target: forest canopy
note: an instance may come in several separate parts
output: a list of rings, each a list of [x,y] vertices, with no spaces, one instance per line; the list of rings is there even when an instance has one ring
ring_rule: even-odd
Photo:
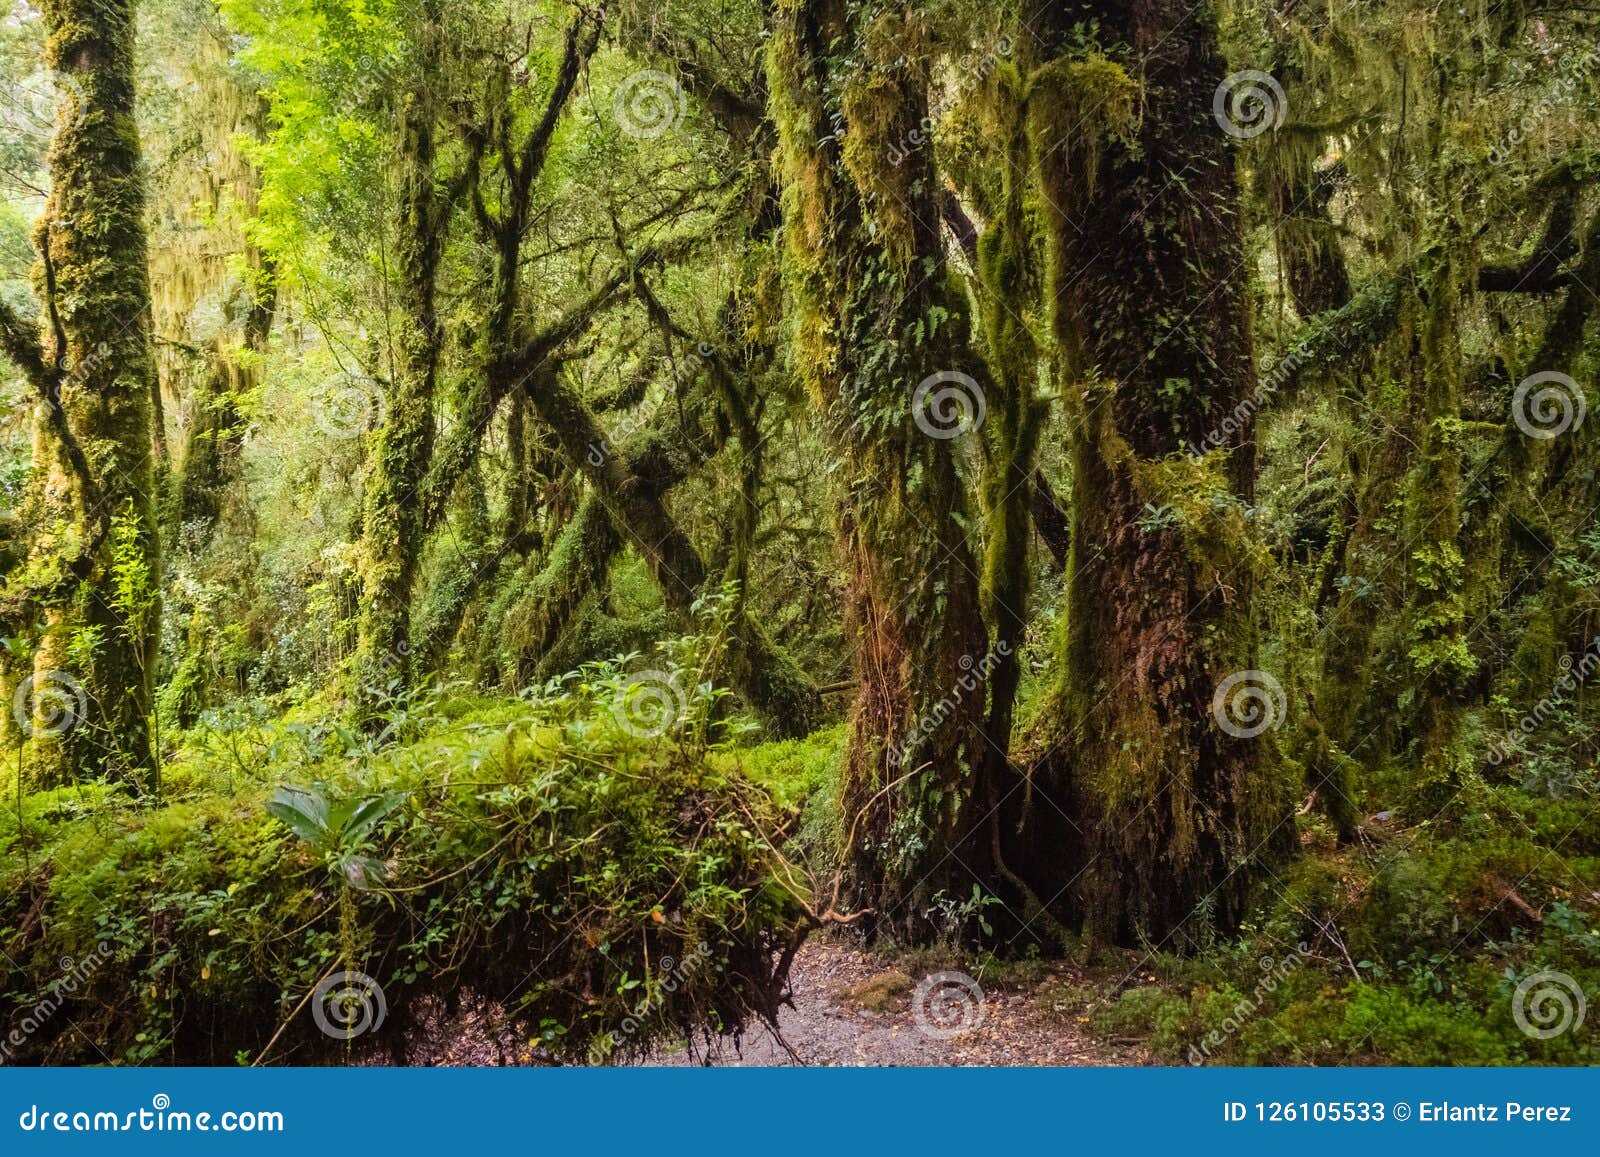
[[[6,1062],[252,1064],[350,1060],[368,1046],[401,1061],[468,1016],[508,1061],[610,1063],[774,1029],[807,942],[856,944],[899,969],[945,962],[1034,994],[1067,1031],[1194,1063],[1591,1063],[1600,1058],[1600,851],[1600,452],[1588,412],[1600,365],[1600,11],[1543,0],[668,0],[3,0],[0,29],[0,943]]]

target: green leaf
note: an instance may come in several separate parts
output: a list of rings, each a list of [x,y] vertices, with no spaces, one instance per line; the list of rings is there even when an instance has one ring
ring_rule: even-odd
[[[273,799],[264,805],[268,813],[282,822],[298,836],[316,848],[326,850],[332,847],[333,841],[328,822],[328,803],[321,793],[314,790],[285,786],[277,790]]]

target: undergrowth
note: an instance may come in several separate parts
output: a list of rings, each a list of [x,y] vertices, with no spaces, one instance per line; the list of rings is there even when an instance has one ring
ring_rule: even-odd
[[[736,1031],[774,1015],[800,925],[795,897],[772,883],[766,830],[780,826],[779,807],[721,751],[732,740],[711,678],[723,639],[713,606],[705,634],[667,646],[651,672],[630,676],[638,656],[588,666],[514,702],[439,693],[397,706],[378,728],[354,729],[310,705],[277,714],[240,707],[197,725],[168,769],[166,804],[142,807],[115,787],[91,783],[30,794],[0,817],[0,934],[7,963],[0,1019],[31,1026],[8,1058],[16,1063],[311,1063],[385,1052],[396,1060],[429,1017],[475,1000],[493,1012],[502,1039],[553,1061],[606,1061],[635,1056],[659,1045]],[[319,982],[347,971],[367,975],[381,988],[386,1019],[354,1042],[320,1032],[310,1011]]]
[[[1270,889],[1257,918],[1235,939],[1190,955],[1142,952],[1094,971],[1092,984],[1044,994],[1057,1010],[1100,1038],[1144,1044],[1162,1061],[1195,1064],[1579,1065],[1600,1063],[1600,1020],[1587,1008],[1588,994],[1600,992],[1600,869],[1592,803],[1576,800],[1538,800],[1507,787],[1481,790],[1469,814],[1441,826],[1388,831],[1370,819],[1360,844],[1337,848],[1322,819],[1310,823],[1304,855]]]

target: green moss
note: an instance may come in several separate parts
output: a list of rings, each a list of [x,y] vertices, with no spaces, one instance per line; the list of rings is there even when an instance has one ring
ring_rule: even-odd
[[[1482,1015],[1471,1010],[1417,1000],[1404,992],[1362,986],[1354,991],[1346,1009],[1340,1036],[1357,1054],[1383,1057],[1387,1063],[1430,1066],[1501,1065],[1517,1063],[1521,1051],[1500,1031],[1484,1023]]]
[[[740,773],[767,790],[782,807],[800,812],[799,823],[786,852],[823,875],[838,868],[846,851],[839,816],[839,781],[848,740],[848,729],[843,723],[813,733],[801,739],[777,741],[714,756],[728,768],[737,767]]]
[[[899,1007],[907,993],[911,991],[913,984],[912,978],[904,972],[892,970],[864,980],[839,993],[836,999],[838,1003],[852,1005],[879,1013],[891,1011]]]
[[[1394,842],[1373,861],[1356,849],[1309,854],[1292,864],[1239,938],[1187,959],[1165,954],[1141,960],[1144,985],[1091,1012],[1090,1029],[1100,1035],[1144,1041],[1166,1061],[1219,1064],[1582,1064],[1600,1056],[1600,1030],[1576,1023],[1549,1040],[1536,1040],[1520,1030],[1514,1014],[1517,984],[1539,971],[1561,971],[1586,991],[1600,980],[1600,933],[1592,907],[1592,890],[1600,878],[1600,832],[1572,801],[1541,801],[1511,790],[1481,790],[1472,795],[1472,819],[1447,824],[1452,836],[1426,826],[1397,834],[1375,826],[1371,833]],[[1560,865],[1550,853],[1560,844]]]
[[[36,764],[50,782],[79,775],[116,777],[147,791],[155,787],[152,724],[157,642],[149,623],[160,619],[158,610],[133,622],[118,599],[118,552],[109,525],[113,517],[126,520],[121,566],[138,566],[155,584],[160,573],[153,391],[156,373],[149,328],[151,301],[145,215],[145,173],[134,109],[134,5],[128,0],[52,0],[40,6],[48,34],[44,62],[71,82],[73,114],[60,117],[49,147],[50,194],[34,238],[42,258],[35,276],[52,313],[46,360],[69,371],[55,382],[66,433],[52,437],[41,430],[39,466],[49,472],[79,453],[53,501],[73,530],[58,543],[43,535],[36,544],[39,565],[69,565],[83,580],[68,597],[52,596],[45,610],[58,630],[84,642],[64,667],[82,679],[90,714],[71,744],[59,744]],[[93,543],[93,559],[77,559]]]
[[[279,740],[262,748],[264,764],[223,792],[218,778],[195,769],[174,778],[206,792],[194,800],[143,810],[121,807],[108,789],[65,789],[27,797],[23,841],[0,820],[0,916],[11,970],[0,1007],[9,1016],[47,988],[59,957],[106,957],[64,1009],[59,1025],[28,1042],[35,1060],[224,1063],[258,1052],[287,1017],[287,1031],[271,1060],[325,1056],[330,1045],[305,1016],[288,1017],[319,978],[338,967],[364,971],[382,984],[391,1016],[382,1041],[395,1047],[429,995],[454,1003],[464,989],[512,996],[507,1015],[553,1053],[572,1060],[630,1054],[685,1033],[735,1029],[776,997],[770,954],[787,937],[798,912],[767,874],[769,851],[747,824],[775,822],[768,796],[679,734],[643,739],[620,728],[611,706],[624,676],[594,669],[552,699],[444,710],[421,741],[352,760],[334,730],[316,736],[275,724]],[[262,810],[274,782],[314,779],[331,799],[401,792],[404,804],[375,828],[362,854],[385,867],[381,887],[363,891],[330,872],[320,853]],[[196,746],[186,758],[203,763],[222,754]],[[704,962],[686,975],[666,960]],[[690,711],[698,720],[707,705],[696,694]]]
[[[1241,569],[1264,573],[1271,563],[1264,546],[1248,522],[1247,511],[1232,490],[1228,472],[1228,454],[1224,451],[1213,451],[1204,455],[1178,454],[1155,460],[1140,460],[1128,453],[1126,461],[1132,475],[1136,494],[1146,505],[1176,517],[1186,555],[1197,571],[1197,584],[1206,589],[1224,581],[1237,581]]]
[[[1055,163],[1056,158],[1073,170],[1089,189],[1097,182],[1102,147],[1110,140],[1128,141],[1136,136],[1139,126],[1138,105],[1140,86],[1122,65],[1097,52],[1082,57],[1062,56],[1041,66],[1028,77],[1027,102],[1035,154],[1041,163]]]
[[[1154,985],[1127,989],[1114,1002],[1103,1005],[1091,1012],[1089,1022],[1091,1031],[1101,1036],[1115,1038],[1135,1035],[1148,1036],[1152,1046],[1168,1055],[1177,1055],[1193,1030],[1190,1026],[1190,1005],[1186,999],[1171,994]]]
[[[901,932],[919,936],[928,898],[954,880],[956,844],[982,746],[982,685],[953,694],[987,649],[968,534],[965,494],[950,441],[922,435],[910,411],[917,384],[971,362],[962,352],[967,333],[965,306],[946,273],[932,152],[927,141],[928,79],[902,40],[921,31],[898,16],[868,14],[828,0],[781,4],[767,58],[785,182],[786,275],[797,299],[796,364],[824,420],[842,491],[839,538],[845,573],[846,620],[860,685],[838,805],[854,830],[847,876],[853,904],[892,914]]]

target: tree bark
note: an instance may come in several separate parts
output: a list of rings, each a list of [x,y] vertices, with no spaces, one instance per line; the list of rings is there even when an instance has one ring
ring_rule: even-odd
[[[1186,945],[1183,936],[1203,923],[1227,929],[1244,917],[1248,889],[1264,854],[1292,838],[1289,806],[1273,783],[1271,732],[1241,738],[1229,676],[1270,694],[1258,667],[1251,619],[1252,561],[1243,505],[1251,501],[1254,475],[1253,422],[1249,413],[1220,448],[1202,456],[1186,454],[1237,409],[1253,388],[1245,265],[1230,139],[1211,116],[1212,91],[1226,71],[1209,16],[1178,0],[1153,0],[1133,7],[1107,1],[1085,5],[1045,4],[1040,25],[1063,48],[1034,84],[1032,103],[1051,240],[1055,335],[1077,386],[1072,394],[1073,528],[1059,684],[1043,718],[1049,750],[1036,772],[1029,823],[1037,825],[1029,874],[1061,895],[1062,913],[1105,941]],[[1078,125],[1073,110],[1086,108],[1142,75],[1142,113]],[[1096,17],[1112,60],[1083,58],[1065,47],[1075,22]]]
[[[843,470],[838,539],[846,573],[846,624],[859,684],[840,792],[848,884],[855,906],[873,908],[876,927],[915,936],[927,932],[929,901],[940,892],[970,892],[972,877],[951,854],[970,819],[975,769],[984,758],[984,656],[988,645],[980,613],[976,563],[967,544],[965,504],[952,441],[922,431],[932,415],[912,407],[945,387],[965,391],[967,424],[975,410],[963,301],[948,282],[930,145],[914,146],[927,113],[926,30],[914,6],[853,7],[838,0],[789,0],[779,5],[767,68],[781,144],[789,272],[800,306],[796,356]]]
[[[434,394],[442,343],[435,301],[438,275],[450,205],[435,184],[435,90],[440,84],[443,27],[438,0],[426,0],[418,31],[418,72],[403,99],[400,151],[403,184],[397,246],[396,362],[384,420],[372,445],[363,511],[361,566],[363,604],[358,628],[357,697],[364,705],[393,681],[405,687],[410,677],[410,603],[423,541],[423,509],[416,496],[427,471],[435,437]]]
[[[73,739],[74,764],[64,773],[108,776],[144,789],[155,785],[158,763],[151,732],[159,611],[160,558],[155,491],[152,394],[156,371],[151,344],[144,176],[134,109],[135,4],[130,0],[51,0],[41,5],[48,29],[45,63],[71,81],[47,155],[53,185],[38,229],[49,363],[55,369],[47,406],[62,424],[46,441],[52,460],[64,451],[74,467],[61,473],[77,536],[89,544],[70,606],[53,607],[49,614],[63,633],[92,632],[93,656],[73,673],[83,681],[88,714]],[[34,672],[36,684],[51,677],[54,666],[75,666],[63,639],[41,651]],[[117,572],[139,590],[130,600]]]

